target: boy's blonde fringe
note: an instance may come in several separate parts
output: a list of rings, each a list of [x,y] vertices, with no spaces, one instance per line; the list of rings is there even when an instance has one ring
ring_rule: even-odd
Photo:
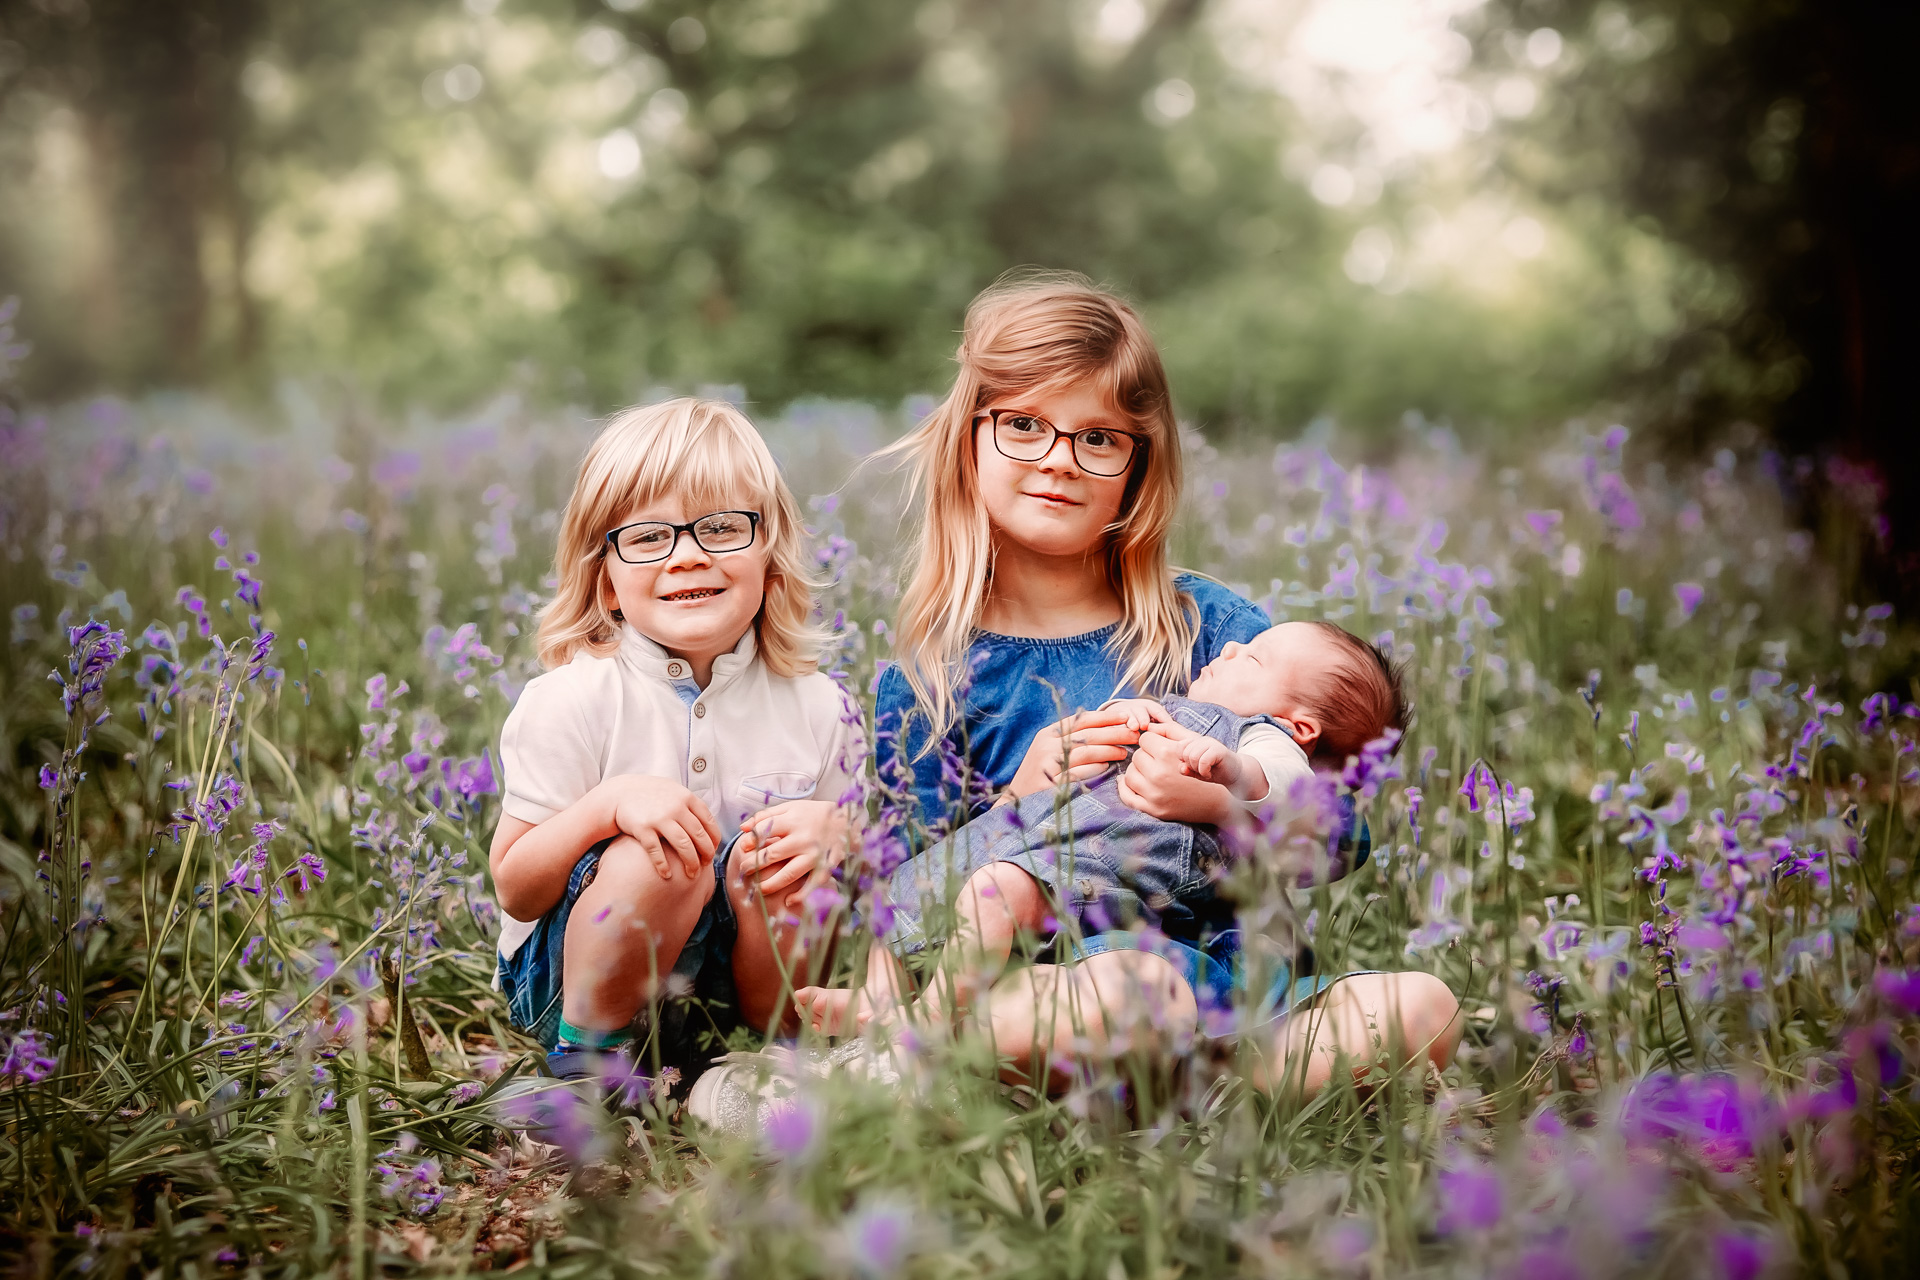
[[[824,637],[812,618],[815,582],[798,506],[760,435],[741,411],[721,401],[680,398],[614,414],[587,452],[561,522],[555,560],[556,595],[539,613],[537,648],[543,667],[560,667],[582,651],[605,655],[617,648],[621,625],[612,615],[617,606],[607,578],[605,534],[629,518],[634,510],[677,493],[691,516],[733,507],[761,513],[760,535],[769,546],[764,604],[754,623],[759,655],[776,674],[795,677],[815,669]]]
[[[1181,447],[1163,367],[1145,325],[1126,303],[1077,274],[1051,273],[1002,280],[970,305],[956,359],[960,369],[949,395],[914,431],[878,456],[903,456],[911,461],[910,501],[924,495],[925,513],[911,577],[902,598],[894,648],[903,673],[930,722],[929,744],[954,726],[968,648],[977,629],[992,573],[992,538],[978,489],[973,424],[976,414],[997,397],[1093,382],[1104,399],[1149,440],[1143,461],[1136,463],[1115,524],[1108,531],[1108,576],[1124,612],[1109,648],[1121,659],[1124,685],[1144,694],[1178,693],[1187,686],[1198,619],[1193,602],[1175,588],[1166,547],[1181,491]]]

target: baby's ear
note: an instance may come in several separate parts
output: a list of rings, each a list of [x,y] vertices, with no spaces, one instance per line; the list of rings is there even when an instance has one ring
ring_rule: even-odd
[[[1282,722],[1291,727],[1292,736],[1305,754],[1311,758],[1319,744],[1322,734],[1322,726],[1317,717],[1308,714],[1290,718]]]

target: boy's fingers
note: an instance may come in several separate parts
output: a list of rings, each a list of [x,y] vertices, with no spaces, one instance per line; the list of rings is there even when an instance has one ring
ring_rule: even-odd
[[[692,843],[702,861],[709,859],[716,854],[720,843],[698,819],[696,814],[690,812],[679,821],[679,825]]]
[[[698,797],[688,794],[687,803],[693,815],[716,847],[722,842],[723,838],[720,828],[708,807]]]
[[[760,890],[763,895],[770,895],[778,893],[801,880],[811,871],[815,860],[811,855],[801,855],[790,859],[776,871],[760,882]]]
[[[672,879],[672,872],[668,860],[661,848],[658,839],[649,831],[636,837],[650,861],[663,879]]]
[[[671,849],[691,878],[698,869],[700,860],[691,838],[682,826],[669,820],[659,827],[659,836],[663,844]]]

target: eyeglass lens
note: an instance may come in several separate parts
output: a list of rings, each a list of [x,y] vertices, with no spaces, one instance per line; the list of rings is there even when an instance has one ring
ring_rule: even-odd
[[[1136,439],[1127,433],[1101,428],[1088,428],[1070,436],[1077,465],[1090,474],[1102,476],[1116,476],[1126,472],[1136,446]],[[1023,461],[1037,461],[1048,455],[1058,435],[1067,435],[1043,419],[1023,414],[1001,414],[994,418],[995,444],[1007,457]]]
[[[690,530],[698,546],[711,554],[743,549],[753,542],[755,525],[745,514],[736,512],[719,512],[702,517],[693,523]],[[677,540],[677,530],[673,524],[662,522],[647,522],[626,527],[618,531],[616,549],[622,559],[635,563],[644,563],[670,556]]]

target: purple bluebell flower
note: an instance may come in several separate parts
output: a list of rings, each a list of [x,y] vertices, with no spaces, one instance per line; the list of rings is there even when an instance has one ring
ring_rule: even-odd
[[[46,1079],[59,1065],[50,1040],[42,1033],[33,1029],[26,1029],[0,1042],[0,1079],[27,1084],[37,1084]]]
[[[1442,1234],[1489,1230],[1499,1223],[1503,1206],[1503,1190],[1500,1178],[1493,1169],[1477,1164],[1463,1164],[1440,1172],[1437,1179],[1438,1216],[1436,1226]]]
[[[812,1152],[822,1127],[817,1109],[803,1100],[792,1100],[772,1108],[763,1125],[763,1138],[769,1151],[783,1160],[797,1162],[807,1158]]]
[[[848,1252],[860,1273],[875,1280],[894,1275],[905,1259],[912,1239],[914,1223],[911,1208],[905,1204],[891,1199],[878,1199],[863,1206],[846,1220],[843,1230]]]
[[[1375,798],[1384,782],[1402,776],[1394,756],[1401,737],[1400,730],[1388,728],[1383,735],[1365,744],[1358,755],[1351,758],[1341,776],[1341,784],[1367,801]]]
[[[1874,975],[1875,987],[1888,1002],[1908,1015],[1920,1014],[1920,970],[1900,971],[1883,969]]]
[[[1714,1238],[1712,1252],[1720,1280],[1757,1280],[1762,1275],[1771,1259],[1772,1250],[1770,1241],[1749,1231],[1727,1230],[1718,1233]]]
[[[1457,793],[1466,800],[1470,812],[1478,813],[1491,803],[1498,794],[1498,783],[1493,772],[1483,759],[1476,759],[1470,767]]]
[[[365,691],[368,697],[368,709],[375,712],[387,710],[390,699],[397,699],[409,691],[409,685],[403,680],[390,690],[387,675],[383,672],[370,676],[365,683]]]
[[[1684,620],[1691,620],[1705,596],[1705,589],[1698,584],[1687,582],[1675,583],[1672,590],[1681,615]]]

